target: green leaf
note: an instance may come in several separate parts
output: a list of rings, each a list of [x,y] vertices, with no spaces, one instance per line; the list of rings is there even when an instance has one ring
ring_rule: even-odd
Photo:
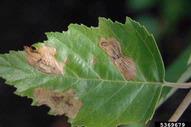
[[[191,49],[191,45],[187,47],[181,54],[172,64],[172,65],[169,66],[166,71],[166,80],[169,81],[180,82],[184,82],[188,80],[191,76],[191,65],[189,65],[189,62],[191,58],[191,51],[190,53]],[[171,88],[167,87],[164,87],[161,93],[160,102],[158,106],[158,107],[163,103],[174,93],[176,89]],[[137,126],[144,127],[147,125],[143,124],[132,124],[134,125],[122,126],[120,127],[132,127]],[[188,59],[189,56],[189,61]]]
[[[118,23],[104,18],[99,18],[99,27],[93,27],[89,28],[83,25],[72,24],[68,27],[68,31],[64,32],[52,32],[46,33],[48,40],[44,42],[47,45],[56,49],[56,59],[60,62],[67,59],[64,68],[64,74],[48,74],[40,71],[33,66],[28,64],[25,52],[21,51],[18,52],[12,51],[8,54],[0,54],[0,76],[5,79],[7,84],[13,85],[17,88],[16,93],[21,96],[26,96],[33,99],[33,105],[39,104],[38,97],[34,94],[36,89],[41,88],[45,88],[52,92],[50,95],[48,91],[46,96],[51,96],[53,94],[60,97],[67,91],[71,89],[75,90],[76,96],[82,101],[82,106],[76,116],[76,117],[69,119],[73,126],[102,127],[114,127],[121,124],[144,123],[151,119],[159,100],[160,95],[164,81],[164,66],[153,36],[140,24],[128,18],[127,19],[125,24]],[[99,45],[100,39],[102,38],[115,38],[119,43],[122,49],[122,52],[124,56],[132,59],[136,66],[136,78],[133,80],[125,80],[122,74],[112,61],[107,54]],[[56,108],[50,110],[51,114],[56,114],[55,112]],[[38,44],[34,47],[41,47]],[[61,98],[56,98],[57,102]]]

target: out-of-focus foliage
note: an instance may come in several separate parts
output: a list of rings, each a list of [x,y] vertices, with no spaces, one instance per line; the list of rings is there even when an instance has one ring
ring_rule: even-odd
[[[188,64],[191,64],[191,54],[188,61]]]
[[[156,18],[153,17],[149,15],[144,15],[136,18],[138,19],[136,20],[141,21],[141,23],[145,25],[146,27],[147,25],[147,30],[148,28],[151,32],[152,30],[152,32],[155,36],[157,39],[159,36],[159,32],[160,26],[159,28],[160,25]]]
[[[190,5],[190,1],[188,0],[163,0],[161,8],[161,13],[164,17],[166,19],[170,22],[171,22],[171,24],[175,23],[183,17],[187,15],[189,13],[186,11],[190,10],[189,3]]]
[[[154,5],[155,5],[155,4],[157,0],[128,0],[129,7],[135,10],[136,11],[137,9],[137,11],[151,7]]]
[[[185,24],[181,22],[189,22],[191,19],[189,18],[190,16],[191,7],[190,9],[191,1],[189,0],[160,0],[162,1],[156,0],[126,0],[127,5],[131,12],[135,15],[135,19],[142,23],[143,24],[153,33],[154,33],[156,39],[159,40],[158,43],[161,39],[162,40],[169,37],[169,35],[173,35],[177,33],[181,26]],[[189,36],[191,32],[188,32]],[[184,39],[186,40],[188,36]]]
[[[188,60],[189,56],[191,53],[191,44],[177,59],[170,67],[169,66],[166,72],[166,79],[167,81],[182,82],[186,82],[191,76],[191,66],[187,63],[189,63]],[[160,104],[159,105],[163,103],[168,97],[174,93],[175,89],[169,88],[167,88],[167,87],[163,89],[161,96]]]
[[[166,80],[169,81],[173,82],[175,81],[180,82],[184,82],[188,80],[188,79],[189,78],[185,79],[180,78],[182,77],[182,73],[183,74],[187,71],[190,66],[188,65],[189,57],[191,53],[191,45],[176,59],[178,60],[174,61],[174,63],[169,67],[168,68],[166,72]]]

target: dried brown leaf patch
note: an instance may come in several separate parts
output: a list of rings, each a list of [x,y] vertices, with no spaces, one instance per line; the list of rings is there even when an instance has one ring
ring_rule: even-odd
[[[132,80],[136,78],[136,67],[135,63],[132,58],[124,56],[121,50],[121,48],[120,44],[116,39],[112,38],[107,39],[103,38],[101,38],[99,44],[99,45],[106,53],[112,61],[113,63],[122,74],[125,79],[128,80]]]
[[[27,55],[27,59],[28,63],[34,67],[35,68],[42,72],[49,74],[62,74],[64,73],[64,69],[65,61],[63,62],[58,62],[55,57],[56,53],[56,49],[54,48],[43,45],[42,47],[38,48],[29,47],[25,46],[24,49]]]
[[[46,105],[50,107],[52,112],[56,115],[62,115],[64,114],[70,118],[75,118],[75,117],[81,108],[82,107],[82,103],[78,97],[76,95],[74,90],[72,89],[70,89],[64,92],[58,92],[51,90],[50,90],[46,88],[36,88],[34,91],[34,96],[37,101],[38,104],[41,105]]]

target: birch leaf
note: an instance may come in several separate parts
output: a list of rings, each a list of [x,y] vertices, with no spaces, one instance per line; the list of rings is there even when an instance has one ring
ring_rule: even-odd
[[[33,105],[46,105],[50,107],[50,114],[59,115],[67,115],[70,119],[70,123],[74,126],[99,127],[115,127],[118,125],[122,125],[134,123],[145,123],[152,118],[154,112],[159,100],[160,94],[164,83],[164,65],[154,39],[153,35],[148,32],[145,27],[127,17],[125,25],[118,22],[112,22],[111,20],[103,18],[99,18],[99,27],[87,27],[84,25],[71,24],[68,28],[68,30],[63,32],[50,32],[46,33],[47,37],[46,41],[33,45],[37,49],[31,48],[30,50],[33,54],[29,55],[24,51],[12,51],[8,54],[0,54],[0,76],[5,79],[7,84],[12,85],[17,88],[16,94],[22,96],[27,96],[33,100]],[[52,49],[44,52],[39,55],[41,47],[48,47]],[[28,56],[32,59],[32,63],[30,62]],[[103,43],[105,47],[99,46]],[[106,40],[103,42],[103,38]],[[49,60],[55,60],[53,62]]]

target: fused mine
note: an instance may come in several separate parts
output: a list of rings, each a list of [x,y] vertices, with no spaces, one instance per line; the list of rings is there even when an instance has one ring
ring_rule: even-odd
[[[136,75],[136,66],[132,58],[131,58],[124,56],[121,50],[121,48],[120,44],[116,39],[112,38],[109,39],[101,38],[99,44],[99,45],[106,53],[112,61],[113,63],[122,74],[125,79],[127,80],[131,80],[135,79]]]

